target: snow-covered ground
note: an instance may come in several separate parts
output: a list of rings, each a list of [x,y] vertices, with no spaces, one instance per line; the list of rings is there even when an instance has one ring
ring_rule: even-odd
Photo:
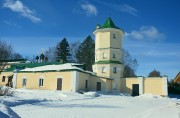
[[[180,118],[180,99],[172,98],[167,98],[159,96],[154,96],[150,94],[138,96],[139,97],[133,97],[123,94],[102,94],[93,92],[89,92],[84,94],[74,93],[75,92],[59,91],[35,90],[17,89],[13,95],[14,96],[0,96],[0,118],[10,118],[8,117],[17,118],[21,117],[24,118],[121,118],[176,118]]]

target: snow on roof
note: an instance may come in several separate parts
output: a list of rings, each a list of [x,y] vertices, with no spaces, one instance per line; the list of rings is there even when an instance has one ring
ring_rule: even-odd
[[[79,70],[79,71],[87,73],[92,75],[97,76],[96,74],[96,73],[90,71],[86,71],[80,68],[75,66],[76,65],[81,65],[83,64],[69,63],[64,63],[66,64],[54,65],[48,65],[31,68],[27,68],[19,71],[22,72],[35,72],[50,71],[55,71],[70,70]],[[101,77],[106,79],[110,79],[112,78],[102,77],[104,76],[99,76],[97,77]]]
[[[84,70],[75,66],[72,66],[77,64],[72,63],[64,63],[66,64],[54,65],[48,65],[31,68],[27,68],[19,71],[27,72],[34,71],[32,72],[39,71],[54,71],[69,70],[74,69],[84,71]]]

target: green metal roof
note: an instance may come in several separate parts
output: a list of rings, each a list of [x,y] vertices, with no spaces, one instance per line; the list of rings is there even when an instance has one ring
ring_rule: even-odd
[[[20,61],[23,62],[27,61],[27,59],[11,59],[7,60],[0,60],[0,62],[16,62]]]
[[[12,64],[10,68],[5,69],[3,72],[10,72],[15,70],[18,69],[32,68],[41,66],[50,65],[56,64],[54,65],[63,64],[59,62],[53,62],[51,63],[26,63],[16,64]]]
[[[103,26],[98,25],[99,27],[99,29],[106,28],[110,28],[121,29],[115,25],[110,17],[108,17],[108,18],[105,22]]]

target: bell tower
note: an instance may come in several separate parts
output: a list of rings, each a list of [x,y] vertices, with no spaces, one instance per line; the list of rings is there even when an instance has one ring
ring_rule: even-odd
[[[99,76],[105,77],[113,80],[112,85],[112,89],[115,90],[119,90],[120,88],[120,78],[123,77],[123,72],[124,68],[122,62],[122,37],[124,34],[123,30],[116,26],[113,22],[111,18],[109,17],[102,26],[98,25],[97,25],[96,29],[93,33],[95,36],[95,63],[93,66],[93,72],[94,72]]]

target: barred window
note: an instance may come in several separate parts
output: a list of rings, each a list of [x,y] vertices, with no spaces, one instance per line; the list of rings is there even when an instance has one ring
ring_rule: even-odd
[[[44,82],[43,84],[44,79],[40,78],[39,81],[39,86],[43,86]]]

